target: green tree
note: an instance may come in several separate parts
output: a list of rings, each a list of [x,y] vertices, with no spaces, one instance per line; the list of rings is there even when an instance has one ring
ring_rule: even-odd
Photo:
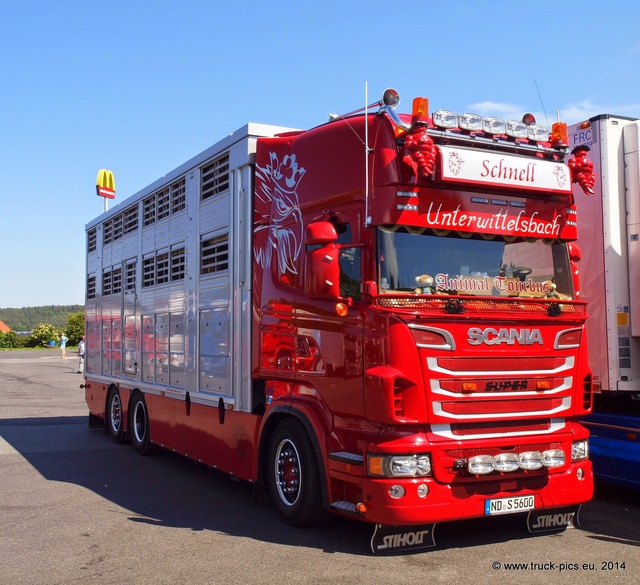
[[[69,340],[69,345],[77,345],[83,336],[84,334],[84,312],[78,312],[69,317],[65,332]]]
[[[9,331],[5,333],[0,332],[0,349],[9,349],[14,348],[18,346],[18,342],[17,335],[14,331]]]
[[[30,345],[36,347],[49,345],[50,341],[57,341],[59,337],[58,332],[54,326],[49,324],[39,323],[32,331],[30,337]]]

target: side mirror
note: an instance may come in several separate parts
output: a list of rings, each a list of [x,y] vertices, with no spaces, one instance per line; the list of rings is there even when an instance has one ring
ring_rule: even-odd
[[[315,222],[307,225],[305,229],[305,242],[307,246],[332,244],[336,242],[338,238],[337,232],[335,227],[332,223],[324,221],[319,222]]]
[[[307,246],[321,246],[306,253],[305,262],[304,288],[306,296],[310,298],[335,300],[340,298],[340,272],[338,250],[335,244],[338,238],[334,225],[329,222],[315,222],[308,225],[305,230],[305,242]]]

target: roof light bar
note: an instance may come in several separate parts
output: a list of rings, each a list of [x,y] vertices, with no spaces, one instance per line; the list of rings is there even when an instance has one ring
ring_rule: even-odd
[[[512,138],[525,139],[536,142],[547,142],[550,138],[549,130],[545,126],[535,125],[535,119],[532,115],[528,114],[523,117],[523,121],[512,120],[506,121],[497,117],[483,117],[474,113],[466,113],[458,114],[449,110],[438,110],[433,113],[432,118],[433,125],[442,130],[457,129],[467,132],[483,132],[489,136],[505,135]]]

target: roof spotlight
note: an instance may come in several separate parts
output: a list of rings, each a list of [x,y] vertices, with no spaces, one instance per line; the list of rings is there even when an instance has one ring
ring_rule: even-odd
[[[383,96],[383,102],[385,106],[392,108],[396,108],[400,101],[400,97],[398,92],[395,89],[389,88],[384,91]]]

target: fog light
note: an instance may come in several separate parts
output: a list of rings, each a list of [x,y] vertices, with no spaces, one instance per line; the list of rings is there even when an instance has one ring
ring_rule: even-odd
[[[548,468],[554,468],[563,466],[565,463],[565,455],[564,451],[557,449],[552,449],[544,452],[542,461],[544,466]]]
[[[519,459],[517,453],[503,453],[494,457],[494,467],[496,471],[503,472],[511,472],[517,470],[519,467]]]
[[[584,472],[582,468],[578,468],[577,473],[577,479],[579,480],[583,480],[584,478]]]
[[[526,470],[536,470],[541,468],[543,464],[542,461],[542,454],[538,451],[522,452],[519,457],[519,465],[521,469]]]
[[[420,484],[417,489],[417,493],[418,497],[422,498],[426,498],[429,492],[429,488],[428,488],[427,484]]]
[[[396,499],[402,498],[405,494],[405,490],[403,486],[395,484],[396,485],[392,485],[389,489],[389,494],[391,498]]]
[[[490,455],[479,455],[473,457],[469,459],[468,464],[468,469],[469,473],[478,475],[482,475],[490,473],[494,470],[494,458]]]

